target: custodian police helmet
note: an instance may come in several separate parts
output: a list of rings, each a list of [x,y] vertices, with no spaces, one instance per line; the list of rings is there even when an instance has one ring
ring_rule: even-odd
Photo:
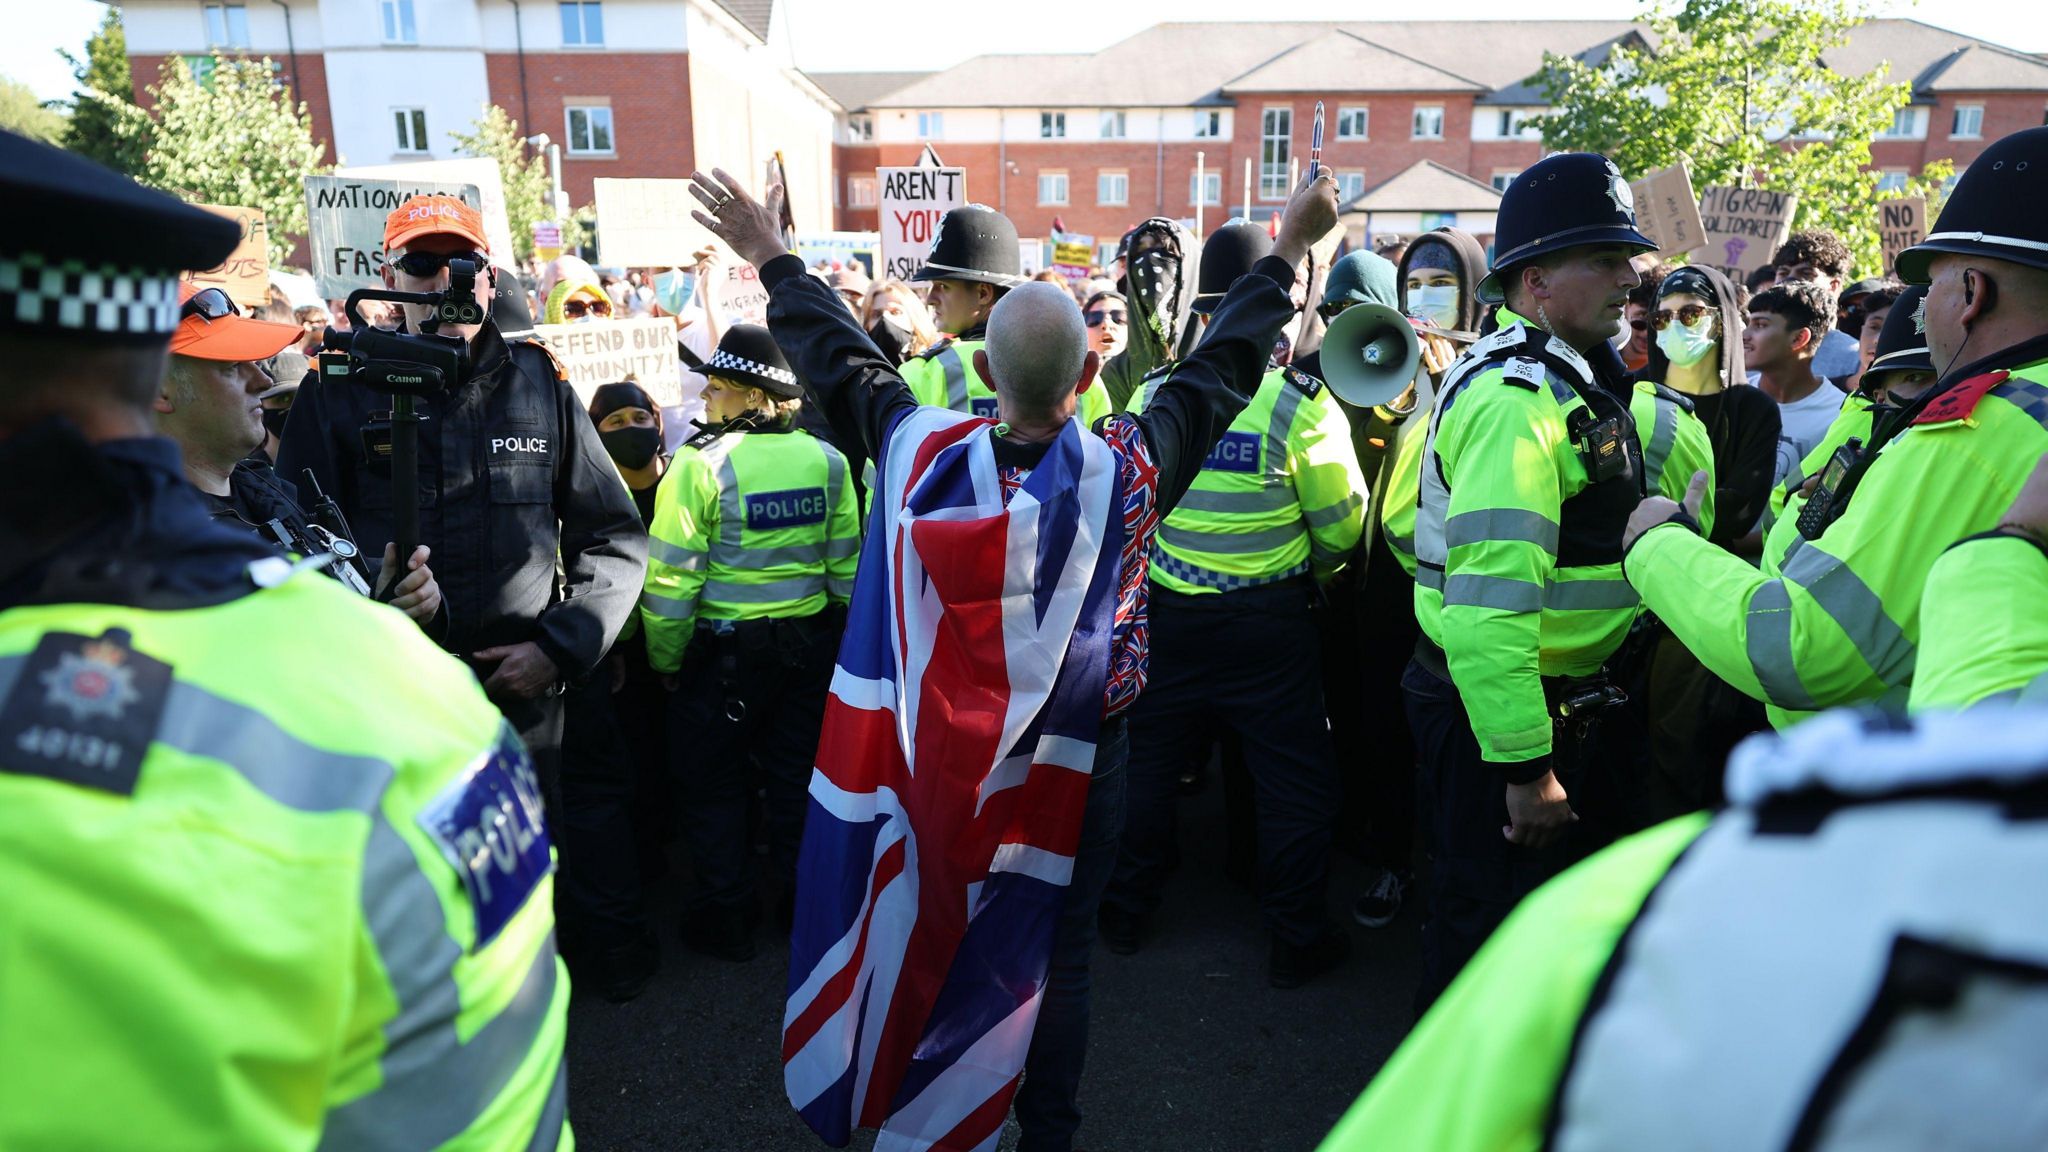
[[[1192,307],[1195,313],[1207,315],[1219,304],[1232,283],[1241,276],[1247,274],[1258,260],[1271,253],[1275,243],[1264,227],[1243,218],[1235,218],[1213,231],[1203,245],[1199,268],[1198,294]]]
[[[2048,126],[2016,132],[1995,142],[1972,162],[1958,181],[1926,240],[1900,253],[1896,265],[1899,276],[1909,283],[1928,283],[1930,261],[1938,252],[1971,255],[2048,269],[2048,218],[2041,215],[2041,205],[2048,200]]]
[[[968,204],[948,211],[939,223],[938,233],[924,265],[913,277],[917,281],[961,280],[985,283],[1008,289],[1024,282],[1018,234],[1013,223],[1001,213],[981,204]]]
[[[1504,192],[1498,210],[1495,240],[1496,256],[1478,291],[1482,299],[1495,304],[1505,300],[1505,272],[1532,259],[1568,248],[1593,245],[1624,245],[1648,252],[1657,246],[1637,229],[1632,190],[1616,166],[1605,157],[1594,153],[1560,153],[1546,158],[1522,172]]]

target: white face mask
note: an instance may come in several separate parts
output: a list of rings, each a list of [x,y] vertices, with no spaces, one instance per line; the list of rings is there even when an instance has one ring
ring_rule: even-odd
[[[1413,318],[1433,323],[1441,329],[1452,330],[1456,328],[1459,315],[1459,291],[1456,285],[1447,284],[1417,287],[1408,292],[1408,314]]]
[[[1694,366],[1716,350],[1718,341],[1712,333],[1714,318],[1711,313],[1701,316],[1690,328],[1675,321],[1656,334],[1656,343],[1673,364],[1683,367]]]

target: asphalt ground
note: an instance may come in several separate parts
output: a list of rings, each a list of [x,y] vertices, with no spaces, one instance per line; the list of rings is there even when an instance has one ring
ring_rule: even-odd
[[[1406,1033],[1418,967],[1420,915],[1412,897],[1394,924],[1376,931],[1357,927],[1347,914],[1366,869],[1341,851],[1332,855],[1331,912],[1353,939],[1354,953],[1342,967],[1295,990],[1274,990],[1266,984],[1267,942],[1250,888],[1226,877],[1223,789],[1213,785],[1179,802],[1182,861],[1141,952],[1119,957],[1098,942],[1094,955],[1090,1053],[1080,1101],[1085,1117],[1077,1145],[1092,1152],[1297,1152],[1314,1148]],[[757,934],[758,956],[743,965],[698,956],[677,943],[674,893],[658,890],[649,897],[664,948],[661,972],[639,999],[619,1006],[578,990],[569,1017],[570,1116],[582,1150],[794,1151],[824,1149],[783,1095],[778,1043],[787,965],[787,944],[766,926]],[[1014,1149],[1017,1129],[1010,1121],[1001,1147]],[[860,1134],[851,1147],[871,1149],[871,1134]]]

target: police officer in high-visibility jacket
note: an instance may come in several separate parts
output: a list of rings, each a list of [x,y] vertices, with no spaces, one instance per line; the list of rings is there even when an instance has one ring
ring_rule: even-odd
[[[1323,703],[1317,635],[1310,613],[1316,581],[1333,578],[1357,545],[1364,520],[1364,484],[1344,416],[1319,380],[1290,369],[1272,367],[1259,379],[1234,382],[1254,395],[1212,451],[1186,496],[1162,524],[1150,561],[1153,673],[1133,712],[1125,839],[1102,912],[1102,933],[1115,949],[1134,950],[1160,897],[1171,851],[1173,790],[1180,771],[1203,756],[1219,727],[1237,733],[1255,783],[1261,913],[1273,940],[1268,980],[1278,987],[1293,987],[1342,960],[1348,943],[1328,922],[1325,905],[1328,847],[1339,788]],[[1221,228],[1203,248],[1201,313],[1213,308],[1227,286],[1273,248],[1265,229],[1241,221]],[[1143,412],[1171,374],[1171,368],[1154,373],[1133,399],[1132,411]]]
[[[1610,343],[1629,291],[1640,282],[1628,259],[1655,246],[1636,230],[1629,184],[1604,156],[1576,153],[1550,156],[1520,175],[1502,197],[1495,261],[1480,290],[1487,299],[1502,300],[1497,331],[1473,344],[1446,376],[1428,430],[1416,531],[1416,612],[1423,636],[1403,683],[1422,766],[1425,823],[1436,848],[1424,928],[1424,969],[1417,1007],[1428,1005],[1519,898],[1578,852],[1573,801],[1595,774],[1588,747],[1599,712],[1621,699],[1603,669],[1637,616],[1637,599],[1620,574],[1623,525],[1643,492],[1644,468],[1628,383]]]
[[[779,908],[786,927],[809,778],[859,546],[858,513],[844,455],[793,424],[803,391],[766,328],[737,324],[725,333],[704,370],[707,427],[679,448],[659,486],[650,532],[650,559],[641,610],[650,664],[672,690],[669,730],[683,832],[696,880],[686,902],[682,939],[693,949],[728,960],[751,959],[757,906],[753,891],[748,816],[749,760],[757,758],[766,777],[768,826],[775,863],[785,883]]]
[[[996,417],[996,393],[974,368],[974,353],[983,347],[989,311],[1009,289],[1023,282],[1019,237],[1012,222],[1001,213],[978,203],[950,210],[942,219],[925,264],[912,279],[931,284],[931,301],[938,327],[948,338],[902,364],[902,374],[919,403],[990,418]],[[1089,425],[1110,412],[1110,401],[1102,389],[1082,395],[1077,416]]]
[[[554,951],[550,846],[529,756],[469,673],[406,619],[211,517],[150,418],[179,309],[179,271],[219,266],[240,239],[237,227],[59,150],[0,131],[0,200],[38,226],[0,234],[0,630],[0,1030],[0,1148],[554,1148],[568,1145],[563,1049],[569,985]]]
[[[2009,135],[1988,148],[1963,175],[1927,240],[1900,255],[1899,270],[1907,281],[1929,285],[1921,314],[1938,382],[1928,392],[1875,424],[1869,445],[1831,460],[1799,515],[1806,527],[1780,563],[1757,569],[1715,549],[1690,529],[1684,508],[1666,498],[1648,499],[1632,520],[1627,574],[1649,606],[1718,676],[1764,702],[1780,727],[1818,708],[1867,700],[1903,708],[1914,677],[1923,591],[1930,567],[1951,543],[1995,526],[2033,463],[2048,447],[2048,224],[2035,207],[2048,197],[2048,127]]]

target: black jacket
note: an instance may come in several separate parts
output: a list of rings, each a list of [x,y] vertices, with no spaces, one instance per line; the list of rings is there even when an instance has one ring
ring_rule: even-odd
[[[631,498],[578,398],[539,344],[506,342],[488,322],[470,348],[475,368],[464,383],[420,401],[420,542],[428,546],[449,621],[445,647],[462,658],[479,649],[528,641],[536,642],[567,678],[579,678],[593,669],[634,611],[645,578],[646,534]],[[366,558],[380,558],[393,533],[389,461],[370,456],[363,430],[392,406],[389,396],[310,377],[298,393],[281,442],[277,470],[289,478],[308,468],[342,509]]]

